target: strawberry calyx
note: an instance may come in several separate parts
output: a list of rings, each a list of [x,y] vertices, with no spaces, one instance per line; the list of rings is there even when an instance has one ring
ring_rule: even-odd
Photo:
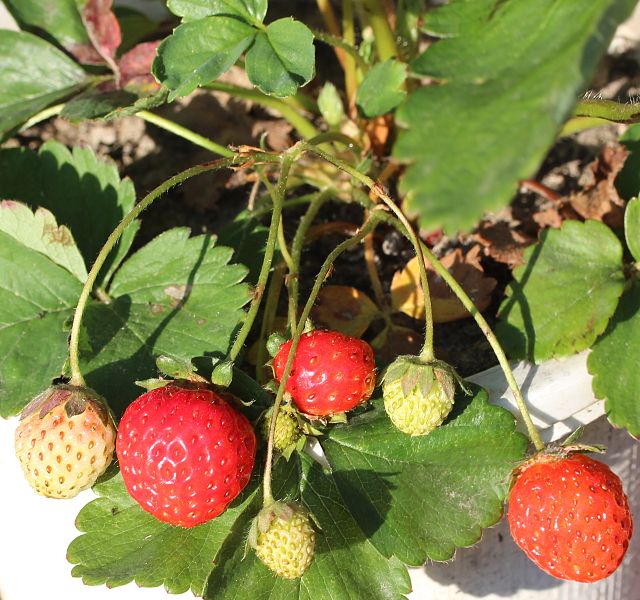
[[[85,386],[79,386],[68,384],[58,384],[48,388],[39,394],[24,407],[19,416],[20,422],[38,411],[38,418],[42,419],[57,407],[62,405],[68,418],[82,414],[90,403],[105,426],[110,422],[111,418],[106,400],[94,390]]]
[[[566,443],[573,438],[573,433],[563,444],[551,444],[545,447],[542,451],[538,452],[518,463],[513,471],[514,481],[524,471],[531,466],[539,464],[557,462],[576,454],[602,454],[606,452],[606,447],[602,445],[595,445],[572,443]]]
[[[427,360],[417,356],[406,355],[399,357],[388,367],[382,378],[383,395],[386,412],[396,428],[409,435],[426,435],[442,424],[452,409],[455,395],[456,381],[461,381],[454,369],[446,363],[435,359]]]

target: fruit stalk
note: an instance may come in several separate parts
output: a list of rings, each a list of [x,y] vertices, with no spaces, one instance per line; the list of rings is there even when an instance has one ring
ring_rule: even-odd
[[[243,346],[256,318],[267,283],[276,246],[289,173],[292,165],[299,156],[298,146],[294,146],[280,157],[281,163],[280,175],[277,185],[273,191],[272,197],[274,206],[263,261],[256,286],[254,295],[242,326],[229,352],[228,358],[231,362],[235,361]]]
[[[281,377],[274,404],[269,431],[263,488],[263,496],[265,506],[273,502],[271,483],[271,478],[273,459],[273,452],[276,420],[284,395],[287,380],[292,367],[297,347],[304,328],[304,324],[308,318],[321,287],[333,264],[340,254],[361,242],[376,226],[381,219],[382,212],[374,209],[367,220],[354,236],[338,245],[326,258],[317,275],[312,289],[299,319],[295,334],[292,338],[288,359]]]
[[[70,334],[69,358],[71,374],[71,385],[86,386],[85,382],[81,372],[79,361],[79,339],[82,320],[87,301],[100,271],[109,254],[128,225],[134,220],[161,195],[190,178],[205,172],[224,168],[247,160],[247,156],[242,155],[229,158],[224,158],[194,166],[179,173],[159,185],[140,201],[122,220],[111,233],[99,253],[88,275],[80,294],[74,316]],[[264,160],[273,161],[278,155],[263,153],[254,156]]]
[[[425,310],[425,340],[420,355],[426,362],[435,359],[433,344],[433,322],[432,309],[427,274],[425,264],[425,258],[422,251],[422,245],[405,215],[385,191],[383,187],[373,179],[332,155],[325,152],[321,149],[312,144],[302,142],[301,147],[319,156],[350,175],[368,187],[375,196],[383,201],[386,206],[393,212],[406,229],[409,239],[413,246],[417,256],[420,275],[421,285],[423,291]]]
[[[306,234],[316,216],[323,204],[335,195],[336,191],[332,189],[327,189],[316,195],[309,205],[304,215],[300,221],[291,246],[291,256],[293,268],[289,267],[288,284],[288,291],[290,298],[291,310],[294,316],[297,315],[298,307],[299,281],[299,275],[301,256]],[[295,322],[291,332],[292,337],[296,333]]]

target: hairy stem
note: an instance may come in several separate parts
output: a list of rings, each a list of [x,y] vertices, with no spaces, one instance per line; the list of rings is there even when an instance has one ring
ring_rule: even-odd
[[[263,261],[251,303],[242,326],[229,352],[228,359],[233,362],[239,354],[248,336],[258,312],[268,279],[276,245],[289,172],[293,163],[299,155],[298,147],[294,146],[281,157],[281,168],[278,183],[273,192],[273,198],[274,206]]]
[[[369,22],[374,34],[375,42],[379,58],[382,61],[398,56],[394,32],[392,31],[383,6],[380,0],[360,0],[364,6]]]
[[[299,224],[293,239],[291,252],[292,264],[289,268],[288,283],[288,291],[292,310],[294,317],[297,315],[298,305],[300,266],[302,251],[306,235],[312,223],[323,204],[335,195],[335,190],[329,189],[317,194],[310,204]],[[294,321],[291,332],[292,336],[296,334],[296,325]]]
[[[374,229],[379,220],[379,211],[372,212],[369,218],[362,226],[358,233],[351,238],[340,244],[328,255],[317,275],[312,289],[298,322],[296,333],[293,337],[288,357],[277,392],[270,423],[263,487],[263,494],[264,504],[268,505],[273,501],[271,481],[273,458],[273,450],[276,420],[284,395],[287,379],[291,370],[295,353],[307,319],[319,292],[331,267],[340,254],[360,243],[367,234]]]
[[[133,221],[150,205],[159,197],[173,187],[182,183],[188,179],[202,173],[227,167],[245,160],[245,158],[232,157],[213,161],[192,167],[181,172],[162,183],[142,199],[122,220],[111,233],[97,256],[81,291],[71,327],[69,352],[71,375],[71,385],[86,385],[81,372],[79,361],[79,339],[82,320],[88,299],[104,262],[126,228]],[[268,156],[273,160],[273,155],[262,155]]]
[[[228,148],[194,132],[185,127],[178,124],[157,114],[142,110],[136,113],[137,116],[145,121],[172,133],[196,145],[206,149],[222,157],[231,157],[235,153]]]
[[[425,321],[425,339],[421,353],[421,357],[427,361],[434,360],[433,323],[432,308],[424,256],[422,250],[422,245],[405,215],[389,196],[381,185],[371,178],[336,157],[309,143],[300,143],[303,149],[316,154],[347,173],[369,188],[373,194],[383,202],[396,216],[406,229],[417,256],[421,283],[424,299]]]
[[[303,139],[309,139],[315,137],[319,132],[312,123],[292,106],[283,100],[278,98],[268,96],[256,90],[233,85],[221,82],[214,82],[207,85],[207,88],[227,93],[233,96],[252,100],[258,104],[278,110],[284,119],[292,125]]]

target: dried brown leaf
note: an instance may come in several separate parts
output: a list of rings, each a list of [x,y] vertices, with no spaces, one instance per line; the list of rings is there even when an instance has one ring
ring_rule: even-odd
[[[480,246],[475,246],[465,255],[459,247],[441,259],[441,262],[460,284],[481,312],[491,303],[491,294],[497,283],[495,279],[485,275],[479,259]],[[416,319],[424,319],[424,299],[419,280],[418,260],[416,256],[401,270],[394,275],[391,286],[392,305],[396,309]],[[433,270],[427,263],[429,285],[434,322],[441,323],[470,317],[468,312],[442,279]]]
[[[344,334],[355,337],[359,337],[363,335],[371,323],[378,315],[380,311],[376,304],[364,293],[350,286],[327,285],[321,289],[311,313],[311,319],[316,327],[339,331]]]

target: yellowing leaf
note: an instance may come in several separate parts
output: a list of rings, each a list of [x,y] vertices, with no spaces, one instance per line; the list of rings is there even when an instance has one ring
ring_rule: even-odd
[[[338,331],[346,335],[357,337],[361,337],[380,312],[376,304],[364,293],[354,288],[347,286],[330,285],[321,289],[310,317],[317,328],[324,328]]]
[[[456,279],[481,311],[487,308],[491,300],[491,293],[497,284],[496,280],[485,275],[479,260],[480,246],[475,246],[465,256],[459,248],[444,257],[441,262]],[[424,319],[424,297],[419,281],[418,259],[416,257],[394,275],[391,287],[392,304],[394,308],[416,319]],[[428,276],[434,322],[443,323],[468,317],[469,313],[440,277],[439,277],[427,263]]]

